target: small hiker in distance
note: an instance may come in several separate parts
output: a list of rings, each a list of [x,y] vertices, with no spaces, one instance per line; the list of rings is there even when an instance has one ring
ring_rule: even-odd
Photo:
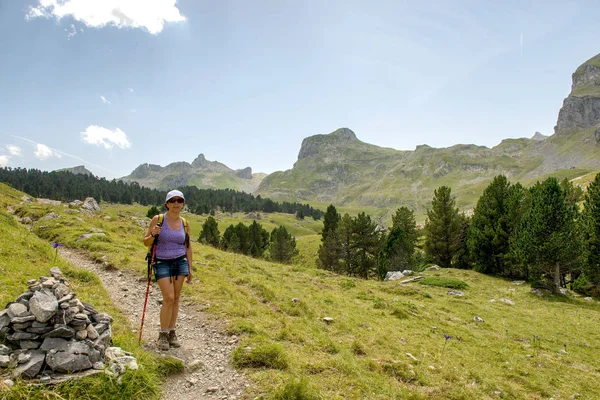
[[[185,199],[183,193],[177,190],[171,190],[166,194],[165,206],[168,212],[153,217],[143,240],[145,246],[155,246],[152,265],[156,281],[161,289],[163,300],[160,316],[160,331],[158,339],[158,349],[167,351],[171,347],[176,348],[181,346],[176,335],[176,325],[179,309],[179,302],[181,291],[184,281],[191,284],[192,278],[192,249],[189,242],[189,226],[186,220],[179,216],[185,205]]]

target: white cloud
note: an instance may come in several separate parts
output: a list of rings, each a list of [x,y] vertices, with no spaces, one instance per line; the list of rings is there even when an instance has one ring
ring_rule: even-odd
[[[0,167],[5,167],[7,165],[10,158],[9,156],[5,155],[0,155]]]
[[[134,93],[134,89],[132,88],[130,88],[128,89],[130,93]]]
[[[77,31],[74,25],[75,24],[71,24],[71,29],[70,33],[67,29],[64,29],[65,32],[67,32],[67,39],[69,40],[78,33],[77,32]]]
[[[162,31],[165,23],[186,21],[186,17],[182,15],[176,5],[176,0],[52,0],[38,0],[39,5],[29,7],[26,16],[27,20],[38,17],[54,17],[58,20],[64,17],[69,16],[89,27],[101,28],[107,25],[111,25],[121,28],[145,28],[152,34],[156,35]]]
[[[100,96],[101,101],[102,99],[103,104],[111,104],[111,102],[103,96]]]
[[[87,127],[86,132],[81,132],[82,140],[87,143],[99,146],[104,146],[104,148],[109,149],[116,145],[118,147],[123,149],[131,147],[131,143],[124,132],[118,128],[112,130],[99,126],[91,125]]]
[[[62,158],[62,155],[49,147],[43,144],[37,143],[35,147],[34,155],[40,160],[44,160],[48,158],[53,157]]]
[[[21,156],[22,152],[20,147],[13,145],[8,145],[7,147],[8,151],[11,156]]]

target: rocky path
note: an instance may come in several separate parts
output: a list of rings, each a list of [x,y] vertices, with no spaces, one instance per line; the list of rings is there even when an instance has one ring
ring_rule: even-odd
[[[159,316],[161,296],[158,286],[153,281],[150,291],[143,331],[143,340],[147,349],[160,354],[169,355],[181,359],[186,367],[184,372],[171,376],[163,385],[162,398],[171,400],[204,399],[215,399],[226,400],[239,399],[248,385],[242,374],[238,373],[231,364],[231,351],[237,346],[237,337],[223,334],[221,326],[203,316],[201,312],[182,296],[178,324],[178,337],[183,347],[160,353],[155,344],[159,327]],[[132,327],[138,332],[147,284],[145,279],[122,271],[108,271],[81,252],[66,248],[60,248],[59,253],[61,257],[75,266],[88,270],[96,274],[111,297],[114,304],[126,314]]]

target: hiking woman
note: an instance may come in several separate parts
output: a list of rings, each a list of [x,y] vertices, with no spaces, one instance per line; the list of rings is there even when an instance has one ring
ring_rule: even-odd
[[[160,215],[154,216],[144,238],[144,245],[151,246],[156,237],[157,242],[153,267],[155,278],[162,292],[163,301],[160,313],[160,330],[157,347],[161,350],[167,350],[171,347],[175,348],[181,346],[177,339],[175,331],[179,308],[179,300],[184,280],[190,284],[192,280],[192,249],[189,243],[189,225],[179,216],[185,204],[184,194],[180,191],[174,190],[167,193],[165,204],[167,211],[164,216]]]

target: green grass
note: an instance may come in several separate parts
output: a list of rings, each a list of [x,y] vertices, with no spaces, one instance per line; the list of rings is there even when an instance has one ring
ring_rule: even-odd
[[[184,294],[207,313],[208,317],[220,320],[226,325],[226,333],[240,337],[231,359],[252,383],[245,394],[246,398],[397,399],[469,399],[498,398],[497,391],[504,399],[527,399],[568,398],[578,393],[583,398],[600,398],[600,389],[596,383],[600,377],[600,335],[597,328],[600,305],[577,298],[551,297],[538,298],[530,293],[530,288],[467,270],[446,269],[425,272],[426,278],[437,282],[469,285],[464,297],[448,296],[446,287],[408,283],[369,281],[337,275],[316,268],[310,261],[320,242],[319,236],[314,233],[299,236],[298,246],[302,251],[295,264],[284,265],[224,252],[193,242],[196,283],[184,286]],[[91,219],[81,216],[85,230],[67,223],[72,216],[59,209],[62,218],[48,222],[49,227],[41,230],[69,246],[84,246],[75,239],[79,233],[99,226],[111,240],[105,255],[118,269],[131,269],[143,276],[145,251],[141,243],[142,232],[135,220],[147,211],[135,207],[102,205],[103,213]],[[104,292],[99,288],[83,291],[93,302],[102,304]],[[199,217],[188,215],[193,233],[200,231]],[[33,245],[49,251],[49,242],[40,241],[30,234]],[[25,272],[36,276],[49,267],[43,264],[38,272]],[[21,289],[13,289],[5,301],[20,293]],[[13,274],[12,280],[25,282],[26,278]],[[29,252],[16,255],[22,264]],[[474,323],[473,316],[480,316],[485,323]],[[498,299],[510,299],[516,304],[512,306]],[[96,280],[77,285],[99,285]],[[326,323],[324,317],[332,317],[334,322]],[[131,260],[123,261],[124,251]],[[108,313],[120,315],[111,309]],[[11,231],[18,229],[6,226]]]
[[[139,398],[156,399],[160,397],[160,381],[165,372],[174,372],[181,367],[181,362],[172,359],[157,357],[144,351],[138,344],[126,317],[113,305],[97,277],[88,271],[76,268],[58,258],[55,261],[55,252],[48,241],[39,238],[19,224],[7,211],[9,206],[16,209],[22,194],[3,184],[0,184],[0,270],[0,307],[5,305],[27,290],[27,280],[47,276],[52,266],[58,266],[66,276],[72,289],[81,300],[94,305],[97,310],[108,313],[115,319],[112,325],[114,345],[133,353],[141,367],[138,371],[129,371],[120,381],[101,373],[81,380],[66,382],[55,387],[37,386],[27,386],[25,381],[20,381],[11,389],[0,389],[0,399],[130,399]],[[39,205],[31,204],[31,212],[25,212],[26,216],[40,213]]]
[[[468,287],[468,284],[465,282],[455,278],[434,276],[429,276],[419,281],[419,284],[423,285],[434,286],[455,289],[463,289]]]

